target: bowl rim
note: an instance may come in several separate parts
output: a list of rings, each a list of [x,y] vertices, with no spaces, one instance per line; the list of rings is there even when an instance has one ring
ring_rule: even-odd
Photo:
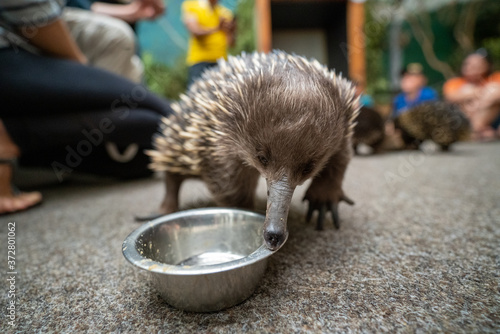
[[[186,216],[196,216],[210,214],[239,213],[260,218],[264,221],[265,216],[256,212],[247,210],[230,208],[202,208],[198,209],[191,209],[165,215],[145,223],[136,229],[126,237],[122,245],[122,251],[124,258],[133,265],[149,272],[170,275],[189,275],[212,274],[235,269],[249,265],[262,260],[277,252],[268,249],[264,243],[252,253],[240,259],[218,264],[198,266],[194,267],[173,265],[167,264],[146,258],[138,252],[135,246],[136,240],[145,232],[149,229],[157,225],[164,224]]]

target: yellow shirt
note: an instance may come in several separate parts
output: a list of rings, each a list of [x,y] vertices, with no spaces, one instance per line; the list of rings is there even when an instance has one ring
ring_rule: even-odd
[[[190,36],[187,58],[187,64],[192,65],[201,62],[215,62],[218,58],[227,57],[228,40],[226,34],[220,30],[204,37],[198,37]],[[207,0],[186,0],[182,5],[182,10],[183,20],[195,19],[201,27],[209,29],[217,28],[221,19],[232,20],[233,16],[230,10],[218,4],[213,9]]]

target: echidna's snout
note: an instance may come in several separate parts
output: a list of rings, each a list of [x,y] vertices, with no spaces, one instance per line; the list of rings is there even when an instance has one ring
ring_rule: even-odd
[[[283,176],[280,180],[274,181],[267,180],[268,195],[266,217],[264,227],[264,238],[267,246],[270,250],[275,251],[279,249],[284,244],[288,237],[287,220],[290,203],[295,188],[290,185],[286,176]]]

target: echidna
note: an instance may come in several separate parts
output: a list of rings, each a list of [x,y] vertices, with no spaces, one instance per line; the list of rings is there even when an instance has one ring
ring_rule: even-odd
[[[356,154],[358,145],[362,143],[369,146],[373,149],[373,153],[379,153],[385,138],[385,122],[379,112],[374,109],[362,106],[356,119],[356,126],[354,127],[354,131],[352,141],[354,151]]]
[[[308,179],[314,178],[304,197],[309,202],[308,221],[315,210],[319,210],[317,228],[321,230],[326,211],[331,211],[334,222],[338,227],[337,207],[340,200],[353,204],[344,194],[341,185],[346,168],[351,156],[351,137],[358,110],[354,88],[350,82],[321,65],[318,61],[276,51],[270,54],[254,53],[219,61],[218,66],[205,72],[172,107],[174,114],[164,119],[159,134],[154,139],[155,150],[147,152],[152,159],[151,168],[156,171],[165,171],[166,195],[161,207],[162,214],[178,210],[178,193],[180,185],[185,178],[198,177],[205,181],[218,206],[253,208],[255,191],[260,174],[266,179],[268,192],[266,217],[264,225],[264,237],[267,247],[272,250],[278,250],[288,237],[287,220],[290,202],[295,188]]]
[[[402,130],[402,134],[403,140],[407,146],[413,146],[413,148],[417,148],[423,140],[430,139],[440,146],[443,151],[447,151],[450,145],[457,141],[469,139],[470,131],[470,123],[458,106],[442,101],[434,101],[432,102],[426,102],[418,105],[400,115],[395,121],[396,127]]]

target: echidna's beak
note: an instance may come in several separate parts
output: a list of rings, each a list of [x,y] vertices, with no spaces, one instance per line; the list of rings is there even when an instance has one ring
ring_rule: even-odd
[[[267,246],[270,250],[275,251],[279,249],[284,244],[288,237],[287,222],[288,213],[291,200],[295,187],[291,187],[286,176],[277,181],[271,181],[267,180],[268,195],[266,217],[264,227],[264,238]]]

